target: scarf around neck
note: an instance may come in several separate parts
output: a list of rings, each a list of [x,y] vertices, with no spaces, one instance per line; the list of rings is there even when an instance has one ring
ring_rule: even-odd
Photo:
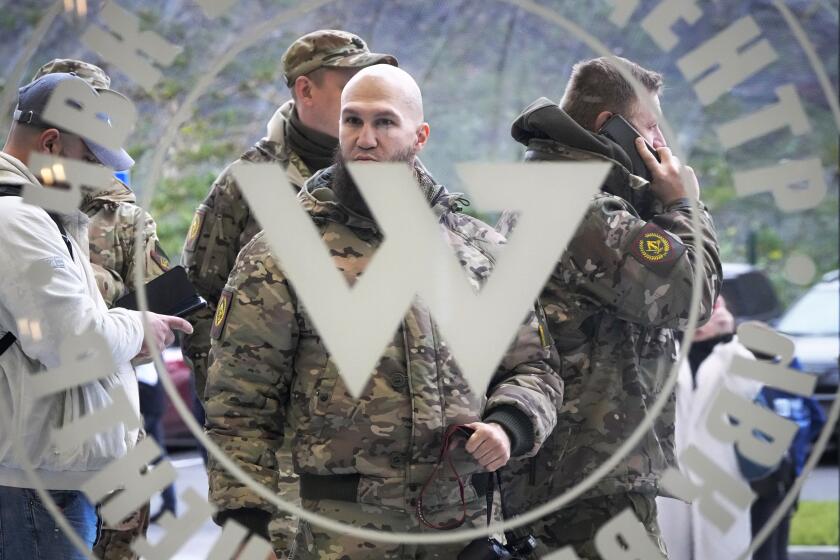
[[[296,109],[293,109],[289,118],[288,137],[289,146],[303,161],[312,172],[331,166],[333,160],[333,156],[338,146],[338,139],[304,125],[300,120]]]

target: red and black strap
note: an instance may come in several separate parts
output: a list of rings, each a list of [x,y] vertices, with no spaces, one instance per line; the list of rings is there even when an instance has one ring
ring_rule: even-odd
[[[430,475],[424,484],[417,499],[416,513],[419,520],[428,528],[439,530],[448,530],[460,527],[465,522],[467,514],[466,510],[465,485],[453,463],[450,452],[457,444],[457,437],[463,437],[467,440],[475,430],[463,425],[452,425],[445,431],[439,457]],[[459,486],[461,513],[460,518],[446,523],[436,524],[427,520],[423,510],[423,497],[429,485],[433,482],[444,460],[448,463],[450,469],[455,476]]]

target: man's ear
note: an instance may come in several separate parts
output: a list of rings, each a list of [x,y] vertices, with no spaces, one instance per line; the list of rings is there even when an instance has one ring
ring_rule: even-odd
[[[596,132],[600,130],[609,118],[613,117],[613,113],[608,111],[603,111],[597,115],[594,125],[594,131]]]
[[[307,76],[299,76],[294,83],[294,88],[296,96],[296,100],[298,104],[304,104],[308,105],[311,103],[312,95],[312,82]]]
[[[37,140],[36,146],[36,150],[43,153],[58,155],[62,150],[62,143],[61,134],[56,128],[50,128],[40,133]]]
[[[430,133],[430,127],[428,123],[424,122],[418,126],[416,133],[416,138],[415,147],[417,151],[421,151],[428,140]]]

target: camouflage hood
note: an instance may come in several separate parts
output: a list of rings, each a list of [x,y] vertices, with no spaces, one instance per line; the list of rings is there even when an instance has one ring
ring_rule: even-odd
[[[122,203],[127,203],[136,204],[136,195],[127,185],[114,177],[110,187],[96,191],[84,190],[80,210],[89,216],[104,207],[109,207],[113,208]]]
[[[538,160],[577,160],[596,159],[610,161],[613,165],[610,173],[602,186],[602,191],[619,197],[631,203],[642,216],[648,214],[653,201],[647,181],[631,173],[632,164],[625,151],[616,143],[602,135],[596,134],[582,127],[555,103],[544,97],[536,100],[523,111],[514,121],[511,132],[514,139],[527,147],[525,159],[529,161]]]
[[[286,139],[289,120],[294,109],[294,101],[290,100],[279,107],[269,121],[266,128],[266,136],[261,139],[256,146],[262,147],[266,154],[272,156],[277,160],[284,161],[288,158],[287,152],[288,148]]]
[[[245,155],[244,158],[253,161],[267,162],[272,161],[283,165],[292,184],[299,188],[312,173],[298,155],[293,152],[288,142],[289,120],[295,106],[293,100],[289,100],[278,108],[267,124],[266,135],[251,148],[249,152],[256,151],[260,154]]]
[[[367,229],[375,232],[379,232],[376,223],[368,217],[360,215],[342,204],[337,198],[332,188],[335,169],[334,165],[315,173],[305,184],[299,195],[302,205],[317,219],[324,219],[347,225],[357,229]],[[419,161],[415,166],[415,172],[424,195],[439,217],[450,212],[460,212],[464,206],[468,206],[469,202],[461,193],[449,193],[444,186],[438,184]]]

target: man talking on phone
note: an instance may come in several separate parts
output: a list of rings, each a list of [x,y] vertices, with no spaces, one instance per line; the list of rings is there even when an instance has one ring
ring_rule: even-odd
[[[527,147],[525,160],[607,161],[613,165],[608,177],[593,200],[540,296],[547,315],[549,329],[563,361],[561,371],[567,390],[555,430],[535,458],[511,462],[504,471],[506,499],[516,513],[527,511],[573,488],[618,451],[640,425],[659,396],[677,357],[673,331],[687,328],[698,258],[704,256],[700,276],[699,323],[707,321],[720,287],[721,267],[712,218],[699,200],[698,183],[693,171],[671,153],[659,128],[662,76],[621,57],[591,59],[575,65],[560,106],[543,97],[530,105],[513,123],[512,136]],[[582,559],[599,558],[594,543],[595,532],[606,522],[629,507],[650,535],[652,550],[667,555],[656,522],[655,498],[663,471],[674,464],[674,397],[671,393],[661,414],[635,447],[616,467],[572,503],[522,530],[532,532],[540,541],[539,556],[570,545]],[[515,228],[516,214],[504,213],[498,227],[505,235]],[[692,206],[699,212],[700,230],[696,234],[691,224]]]

